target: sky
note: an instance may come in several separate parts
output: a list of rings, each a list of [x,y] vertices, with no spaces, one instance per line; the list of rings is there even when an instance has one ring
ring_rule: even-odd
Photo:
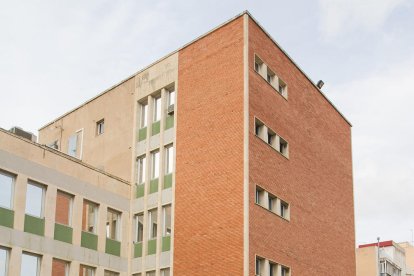
[[[382,240],[411,241],[414,227],[414,91],[412,84],[414,80],[414,0],[300,0],[294,1],[266,0],[250,1],[246,0],[172,1],[147,0],[137,1],[77,1],[51,1],[47,0],[15,1],[0,0],[0,127],[8,129],[16,125],[35,133],[40,127],[160,58],[245,10],[249,11],[314,82],[323,79],[325,85],[322,90],[352,124],[356,240],[357,244],[375,242],[378,236]]]

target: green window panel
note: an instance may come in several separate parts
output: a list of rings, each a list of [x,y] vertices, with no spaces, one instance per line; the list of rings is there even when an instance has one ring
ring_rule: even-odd
[[[107,238],[106,241],[105,252],[112,255],[119,256],[120,256],[121,246],[121,242],[119,241]]]
[[[148,240],[148,246],[147,253],[148,251],[147,255],[152,255],[156,253],[156,239],[152,239],[154,240]]]
[[[138,141],[141,141],[146,139],[147,133],[147,127],[146,127],[139,129],[138,134]]]
[[[136,198],[139,198],[144,196],[144,185],[137,185],[136,188]]]
[[[171,237],[169,236],[165,236],[167,237],[163,237],[162,240],[162,250],[163,252],[168,251],[170,251],[171,241]]]
[[[166,122],[165,129],[168,129],[174,127],[174,116],[169,115],[169,116],[166,117]]]
[[[94,250],[97,250],[98,236],[92,233],[82,231],[81,238],[81,246],[87,248]]]
[[[64,225],[56,223],[55,222],[54,235],[54,239],[57,240],[68,243],[72,243],[73,230],[71,227]]]
[[[158,134],[160,131],[160,121],[156,121],[158,122],[154,122],[152,125],[152,130],[151,134],[152,136]]]
[[[45,219],[44,218],[40,218],[25,214],[24,229],[24,231],[30,233],[42,236],[44,236],[45,223]]]
[[[134,243],[134,258],[142,257],[142,242],[138,242],[140,243]]]
[[[0,225],[11,228],[13,228],[14,224],[14,211],[12,210],[0,207]]]
[[[164,189],[171,188],[172,186],[172,174],[168,174],[164,176],[163,190]]]
[[[150,181],[150,189],[149,193],[152,194],[150,193],[154,193],[158,191],[158,187],[159,179],[157,178]]]

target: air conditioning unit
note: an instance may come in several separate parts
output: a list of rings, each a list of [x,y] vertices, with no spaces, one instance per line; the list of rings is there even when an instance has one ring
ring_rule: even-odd
[[[36,142],[37,140],[37,138],[33,133],[26,131],[19,127],[13,127],[9,130],[12,134],[13,133],[16,135],[32,141],[32,142]]]
[[[167,114],[170,115],[174,113],[174,106],[175,108],[174,104],[170,105],[169,105],[167,109]]]

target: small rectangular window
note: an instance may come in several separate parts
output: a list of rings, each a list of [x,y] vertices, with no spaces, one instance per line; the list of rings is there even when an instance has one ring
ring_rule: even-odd
[[[53,149],[58,150],[59,148],[58,144],[58,140],[56,140],[51,143],[47,144],[47,146]]]
[[[171,234],[171,205],[167,205],[162,208],[163,210],[163,215],[162,224],[163,222],[162,235],[165,236],[170,236]]]
[[[95,268],[88,266],[84,265],[80,265],[79,276],[95,276]]]
[[[274,146],[274,145],[276,141],[276,133],[272,131],[272,130],[268,128],[267,139],[267,143],[272,146]]]
[[[263,65],[263,61],[257,56],[255,56],[254,67],[255,71],[259,73],[260,73],[261,69]]]
[[[260,205],[263,205],[264,197],[265,193],[263,189],[257,186],[256,185],[256,189],[255,202]]]
[[[155,122],[160,121],[161,117],[161,97],[157,96],[159,97],[154,98],[153,113],[153,122]]]
[[[281,201],[280,213],[281,217],[288,219],[289,217],[289,207],[288,203]]]
[[[287,96],[287,86],[285,82],[279,78],[279,83],[278,92],[285,97]]]
[[[160,162],[160,155],[159,150],[157,150],[151,153],[151,179],[155,179],[159,178]]]
[[[255,273],[255,275],[260,276],[262,276],[264,272],[264,259],[261,258],[256,256]]]
[[[100,135],[104,133],[104,126],[105,124],[104,119],[99,120],[96,124],[96,135]]]
[[[281,269],[281,276],[289,276],[290,269],[287,267],[282,266]]]
[[[108,208],[107,212],[106,227],[106,237],[110,239],[117,240],[119,240],[120,228],[121,213],[112,209]]]
[[[288,145],[287,141],[280,137],[279,139],[280,141],[280,153],[281,153],[285,156],[287,157],[288,155]]]
[[[140,128],[143,128],[147,126],[148,114],[148,103],[141,103],[140,108]]]
[[[163,268],[165,269],[161,269],[161,276],[170,276],[171,275],[170,272],[170,268]]]
[[[144,156],[142,156],[137,159],[137,171],[138,175],[137,176],[137,184],[140,185],[144,184],[146,179],[145,180],[146,172],[146,157]]]
[[[57,223],[69,226],[71,226],[71,220],[72,212],[73,200],[74,196],[59,190],[58,189],[56,199],[56,203],[55,222]]]
[[[13,208],[13,195],[15,179],[15,176],[6,172],[2,171],[0,171],[0,207],[11,209]]]
[[[268,209],[273,212],[276,212],[277,200],[278,199],[274,196],[270,194],[268,194]]]
[[[0,276],[4,276],[8,275],[8,269],[9,263],[8,265],[9,254],[9,250],[6,249],[2,247],[0,247]]]
[[[97,223],[98,209],[98,205],[95,203],[85,200],[84,199],[83,206],[83,212],[82,227],[82,231],[87,232],[93,233],[97,233]]]
[[[142,213],[140,214],[135,215],[135,225],[136,231],[135,242],[142,242],[143,240],[143,232],[144,228],[143,224],[144,216]]]
[[[274,86],[274,82],[276,77],[275,78],[275,73],[268,68],[267,69],[267,82],[273,86]]]
[[[53,258],[52,263],[52,275],[55,276],[69,276],[69,262],[62,260]]]
[[[44,214],[44,205],[45,187],[39,184],[30,181],[27,185],[26,202],[26,206],[25,213],[29,215],[41,218],[43,218]]]
[[[156,276],[156,272],[154,271],[148,271],[150,272],[146,272],[146,276]]]
[[[104,272],[104,276],[118,276],[121,275],[117,272],[109,271],[110,270],[105,270]]]
[[[258,135],[256,136],[261,137],[263,134],[264,128],[264,124],[256,118],[255,121],[255,135]]]
[[[172,145],[165,147],[165,152],[166,156],[165,160],[166,162],[165,166],[166,174],[170,174],[173,172],[174,156],[173,151],[174,149]]]
[[[29,253],[23,252],[21,262],[21,275],[28,276],[39,276],[40,272],[40,263],[41,259],[40,256]]]
[[[168,106],[174,105],[175,103],[175,90],[172,90],[168,92]]]
[[[79,159],[81,159],[82,151],[83,131],[84,130],[79,130],[74,134],[69,137],[68,142],[68,150],[67,154],[73,157],[75,157]]]
[[[157,236],[157,209],[153,209],[148,211],[148,217],[149,225],[148,223],[149,229],[148,228],[149,233],[149,239],[155,239]]]

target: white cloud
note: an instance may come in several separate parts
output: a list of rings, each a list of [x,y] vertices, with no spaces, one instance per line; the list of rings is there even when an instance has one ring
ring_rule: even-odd
[[[414,228],[414,218],[412,214],[412,207],[414,203],[414,107],[414,88],[412,84],[414,77],[414,57],[405,61],[377,71],[348,83],[329,88],[331,97],[335,103],[339,103],[341,108],[353,124],[353,149],[355,205],[357,242],[366,242],[375,240],[377,235],[387,239],[393,239],[399,241],[407,240],[409,229]]]
[[[341,32],[347,32],[359,29],[367,30],[371,31],[380,28],[385,23],[387,19],[393,11],[407,0],[328,0],[319,0],[320,16],[320,26],[323,36],[328,39],[334,37]]]

